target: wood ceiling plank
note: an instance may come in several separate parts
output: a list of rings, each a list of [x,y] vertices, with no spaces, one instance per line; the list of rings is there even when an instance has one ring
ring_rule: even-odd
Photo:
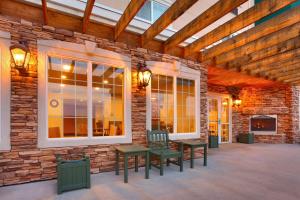
[[[253,69],[252,68],[252,72],[255,74],[258,74],[262,72],[265,72],[267,74],[273,74],[278,73],[283,71],[281,70],[284,70],[283,66],[289,66],[294,65],[298,63],[300,58],[299,56],[296,56],[291,58],[282,60],[278,62],[263,66],[259,68]]]
[[[283,53],[293,49],[300,48],[300,36],[299,38],[300,22],[294,30],[294,34],[287,30],[283,30],[281,33],[270,36],[272,37],[263,38],[259,39],[259,40],[244,46],[240,50],[240,48],[236,49],[233,53],[234,53],[232,57],[230,57],[231,62],[226,62],[227,69],[239,68],[250,63],[281,53]],[[216,65],[219,66],[225,63],[218,63],[219,61],[217,56],[216,61],[217,59]],[[294,38],[281,42],[282,38],[284,40],[289,38],[292,37]],[[227,59],[225,56],[221,59]],[[275,44],[271,47],[270,44]],[[242,58],[238,56],[243,55]],[[229,54],[228,57],[229,59]]]
[[[281,53],[267,58],[241,67],[241,72],[245,72],[251,75],[255,75],[258,73],[254,70],[259,69],[265,66],[271,65],[275,63],[281,62],[292,58],[300,56],[300,48],[292,50],[291,50],[287,52]]]
[[[179,44],[195,34],[205,28],[225,15],[230,12],[243,3],[247,1],[245,0],[230,0],[232,1],[224,0],[220,0],[193,20],[180,30],[178,31],[168,39],[165,43],[165,52],[167,52],[175,46]]]
[[[92,11],[95,1],[96,0],[88,0],[86,4],[86,6],[83,19],[82,26],[82,32],[85,33],[86,33],[87,29],[90,19],[90,18]]]
[[[185,56],[188,56],[222,39],[250,25],[268,15],[296,1],[297,0],[265,0],[261,2],[250,8],[236,17],[203,36],[187,46],[185,49]]]
[[[142,46],[145,47],[149,41],[153,40],[152,39],[166,28],[179,17],[187,10],[199,0],[176,0],[169,9],[168,8],[160,18],[156,20],[154,24],[153,24],[143,33],[142,38]]]
[[[298,6],[294,8],[275,17],[256,26],[244,32],[213,47],[209,49],[202,52],[202,62],[208,61],[219,55],[223,53],[242,46],[247,44],[248,43],[278,31],[294,24],[298,22],[300,22],[300,13],[299,11],[300,7]]]
[[[124,11],[121,17],[117,23],[115,27],[114,36],[114,40],[117,40],[120,35],[126,28],[130,22],[135,16],[146,1],[147,0],[131,0],[127,7]]]

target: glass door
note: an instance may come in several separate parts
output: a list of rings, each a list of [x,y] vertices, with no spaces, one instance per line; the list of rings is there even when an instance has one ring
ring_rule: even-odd
[[[219,96],[215,95],[217,96],[210,96],[208,99],[208,127],[209,135],[218,136],[219,142],[220,143],[227,143],[231,142],[231,133],[230,126],[231,128],[230,111],[230,98],[228,97]]]
[[[216,136],[220,135],[219,134],[219,118],[218,99],[211,98],[207,101],[209,101],[208,106],[209,104],[209,120],[208,125],[209,123],[208,131],[209,129],[209,135]]]

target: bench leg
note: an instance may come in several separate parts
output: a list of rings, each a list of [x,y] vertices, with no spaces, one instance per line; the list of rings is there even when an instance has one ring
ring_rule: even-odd
[[[190,167],[193,168],[194,168],[194,149],[195,148],[191,147],[191,151],[190,154],[191,152],[190,158],[191,156],[190,161]]]
[[[149,152],[146,152],[146,156],[145,167],[145,178],[148,179],[149,179],[149,166],[152,166],[150,165],[149,164]]]
[[[180,172],[184,171],[183,170],[183,155],[182,155],[179,160],[180,160],[180,164],[179,162],[180,166]]]
[[[207,145],[205,145],[204,150],[204,166],[207,166]]]
[[[124,182],[127,183],[128,183],[128,156],[129,155],[125,154],[124,159]]]
[[[164,167],[164,163],[163,165],[164,158],[162,157],[160,157],[160,176],[163,176],[164,171],[163,173]]]
[[[135,159],[135,172],[138,172],[138,156],[136,154]]]
[[[115,169],[115,174],[118,175],[119,175],[119,153],[116,149],[116,153],[115,157],[116,155]]]
[[[165,165],[169,166],[170,164],[170,159],[167,159],[167,164]]]

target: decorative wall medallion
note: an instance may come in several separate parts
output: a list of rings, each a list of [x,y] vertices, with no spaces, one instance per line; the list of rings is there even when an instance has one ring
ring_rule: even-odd
[[[50,106],[54,108],[57,108],[59,106],[59,102],[55,99],[51,99],[53,100],[50,100]]]

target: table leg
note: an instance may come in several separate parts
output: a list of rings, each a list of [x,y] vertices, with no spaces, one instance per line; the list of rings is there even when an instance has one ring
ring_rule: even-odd
[[[128,156],[126,153],[124,156],[124,182],[127,183],[128,183]]]
[[[115,174],[118,175],[119,175],[119,153],[117,149],[115,153],[116,154],[115,157],[116,155],[115,169]]]
[[[135,172],[138,172],[138,157],[139,156],[135,155]]]
[[[145,167],[145,178],[148,179],[149,179],[149,152],[146,152],[146,156]]]
[[[190,161],[190,168],[194,168],[194,147],[191,147],[191,151],[190,154],[191,152],[190,158],[191,156]]]
[[[204,148],[204,166],[207,166],[207,145],[205,145]]]

